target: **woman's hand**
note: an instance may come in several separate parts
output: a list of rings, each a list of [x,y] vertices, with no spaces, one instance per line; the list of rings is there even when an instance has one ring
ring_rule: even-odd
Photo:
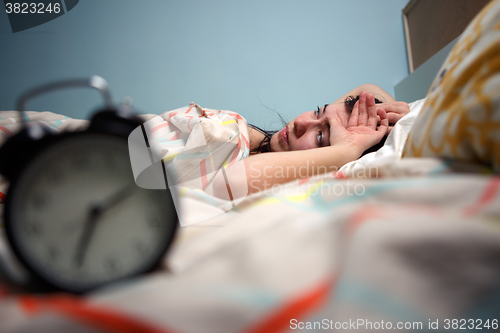
[[[373,94],[369,94],[362,92],[359,96],[359,100],[355,104],[346,128],[335,119],[328,119],[330,126],[330,145],[347,145],[358,151],[360,155],[367,149],[380,142],[380,141],[388,131],[389,123],[388,115],[384,109],[375,104],[375,100]]]
[[[404,116],[410,112],[410,110],[409,105],[405,102],[392,102],[388,103],[385,103],[377,104],[377,108],[382,108],[386,112],[389,124],[389,132],[398,121]]]

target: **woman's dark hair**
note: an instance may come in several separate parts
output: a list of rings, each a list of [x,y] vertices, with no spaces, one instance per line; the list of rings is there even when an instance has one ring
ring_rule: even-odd
[[[264,135],[264,139],[260,142],[259,146],[255,148],[250,150],[250,155],[256,154],[260,153],[271,152],[270,141],[273,135],[279,131],[267,131],[260,128],[252,124],[248,124],[248,126],[258,131]],[[344,101],[346,108],[351,113],[355,104],[359,99],[359,95],[355,96],[348,96]],[[375,151],[381,148],[384,144],[387,136],[384,137],[381,142],[365,151],[362,155]],[[375,99],[375,103],[377,104],[384,103],[375,97]],[[282,121],[286,126],[286,123],[283,118],[279,115]]]
[[[248,124],[248,126],[258,131],[264,135],[264,139],[260,142],[259,146],[255,148],[250,150],[250,155],[262,153],[267,152],[271,152],[270,143],[270,141],[273,135],[279,131],[267,131],[260,128],[254,125]]]

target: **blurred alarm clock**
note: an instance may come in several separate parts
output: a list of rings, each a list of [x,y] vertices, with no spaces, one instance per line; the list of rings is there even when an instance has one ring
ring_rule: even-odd
[[[87,80],[74,80],[54,83],[28,92],[20,98],[18,109],[23,113],[25,101],[44,92],[62,88],[86,85],[99,89],[106,97],[107,107],[93,116],[87,129],[83,131],[54,134],[45,131],[36,124],[28,124],[17,134],[11,137],[0,149],[0,172],[11,182],[6,196],[4,219],[6,234],[14,253],[29,273],[29,281],[25,284],[35,291],[61,290],[76,293],[82,293],[110,283],[139,275],[151,271],[159,265],[173,239],[177,224],[177,217],[170,190],[144,190],[135,184],[128,149],[128,137],[131,131],[142,123],[134,114],[113,108],[104,79],[97,77]]]

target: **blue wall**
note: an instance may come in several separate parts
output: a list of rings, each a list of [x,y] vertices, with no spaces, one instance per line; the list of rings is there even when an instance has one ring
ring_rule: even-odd
[[[394,95],[394,86],[408,74],[401,11],[409,0],[312,0],[259,0],[245,1],[223,0],[185,0],[173,1],[151,0],[81,0],[75,8],[59,18],[34,28],[13,34],[6,13],[0,11],[0,110],[14,109],[17,96],[25,90],[38,84],[61,78],[86,77],[97,73],[109,82],[115,100],[119,101],[126,96],[132,97],[135,107],[142,113],[159,113],[195,102],[207,108],[227,109],[239,112],[252,123],[269,128],[280,127],[278,118],[268,108],[281,113],[288,120],[303,112],[332,101],[361,83],[375,83]],[[87,118],[102,100],[93,90],[74,90],[42,97],[28,104],[30,110],[49,110],[77,118]]]

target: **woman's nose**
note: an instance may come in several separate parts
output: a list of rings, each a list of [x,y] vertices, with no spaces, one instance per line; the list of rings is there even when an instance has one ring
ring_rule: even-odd
[[[300,119],[296,119],[294,123],[295,133],[297,137],[301,137],[304,133],[306,133],[308,129],[314,127],[316,122],[312,119],[308,119],[298,118]]]

